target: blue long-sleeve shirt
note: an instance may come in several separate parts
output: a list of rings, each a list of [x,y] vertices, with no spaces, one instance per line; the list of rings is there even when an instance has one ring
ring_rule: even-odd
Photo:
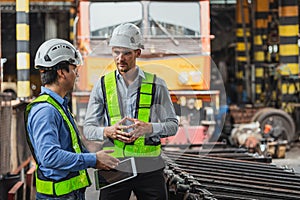
[[[96,153],[88,153],[86,150],[82,153],[75,153],[72,147],[71,137],[68,126],[67,126],[58,110],[55,107],[48,103],[38,103],[33,106],[28,116],[28,123],[27,128],[32,145],[38,162],[39,168],[45,177],[55,180],[59,180],[66,177],[69,173],[96,166]],[[67,110],[67,99],[60,96],[49,89],[42,86],[41,94],[45,93],[48,94],[56,100],[59,104],[63,105],[64,109]],[[69,116],[70,120],[74,125],[74,120]]]

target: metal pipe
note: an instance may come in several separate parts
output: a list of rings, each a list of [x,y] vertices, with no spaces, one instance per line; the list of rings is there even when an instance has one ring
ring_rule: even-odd
[[[173,172],[176,176],[180,176],[182,180],[184,175],[186,177],[191,177],[196,180],[199,185],[212,194],[214,198],[219,199],[278,199],[300,199],[300,192],[298,188],[300,185],[299,174],[292,172],[268,163],[264,163],[244,161],[236,159],[230,159],[218,157],[213,157],[186,153],[184,150],[180,151],[169,151],[163,150],[163,156],[166,161],[169,172]],[[189,182],[185,179],[184,183],[190,185],[192,181]],[[197,192],[192,193],[197,195]]]

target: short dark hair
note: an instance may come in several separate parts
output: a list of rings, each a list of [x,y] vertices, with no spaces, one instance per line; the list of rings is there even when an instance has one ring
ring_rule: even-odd
[[[69,62],[68,62],[62,61],[64,62],[61,62],[52,67],[52,70],[43,70],[40,72],[41,76],[41,82],[44,87],[47,84],[51,84],[56,82],[57,80],[57,70],[60,69],[65,69],[68,73],[69,71]]]

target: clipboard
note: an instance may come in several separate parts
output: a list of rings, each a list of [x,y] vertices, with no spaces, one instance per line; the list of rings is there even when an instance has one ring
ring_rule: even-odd
[[[119,165],[114,169],[110,170],[103,170],[99,169],[94,171],[95,179],[96,190],[100,190],[117,184],[125,181],[129,179],[133,178],[137,176],[137,172],[134,158],[132,157],[124,160],[120,161]]]

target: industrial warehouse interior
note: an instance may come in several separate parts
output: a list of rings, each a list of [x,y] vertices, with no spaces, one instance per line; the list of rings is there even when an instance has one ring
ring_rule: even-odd
[[[103,138],[87,139],[85,132],[85,119],[89,115],[87,107],[94,87],[101,77],[116,70],[116,66],[109,43],[114,30],[119,24],[132,23],[139,28],[143,37],[143,47],[136,63],[139,68],[164,80],[172,102],[178,123],[178,129],[175,135],[158,137],[161,153],[165,166],[163,172],[168,199],[173,200],[229,200],[261,200],[300,199],[300,73],[299,40],[300,0],[144,0],[138,1],[120,0],[0,0],[0,56],[1,60],[0,75],[0,200],[31,200],[36,199],[38,179],[36,156],[32,154],[28,141],[26,117],[26,109],[40,94],[43,86],[40,75],[44,72],[35,68],[35,56],[41,43],[54,38],[64,39],[74,46],[82,58],[82,65],[76,69],[76,80],[73,90],[67,94],[68,106],[77,127],[75,133],[83,146],[91,153],[95,153],[103,149],[105,142]],[[100,190],[96,169],[90,166],[87,170],[92,184],[86,188],[85,195],[86,200],[99,199]],[[129,200],[139,199],[133,191]],[[109,105],[103,105],[107,111]]]

